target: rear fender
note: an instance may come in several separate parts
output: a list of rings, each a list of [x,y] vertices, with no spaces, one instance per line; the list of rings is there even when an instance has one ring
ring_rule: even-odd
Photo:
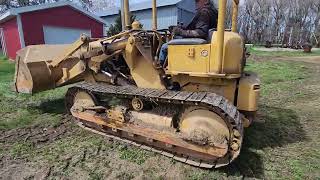
[[[238,91],[237,106],[240,111],[254,112],[258,110],[258,101],[260,93],[260,80],[257,74],[249,72],[245,72],[243,76],[240,80],[238,87]]]

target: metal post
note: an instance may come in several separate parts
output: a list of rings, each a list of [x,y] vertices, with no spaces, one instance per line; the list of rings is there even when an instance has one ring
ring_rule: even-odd
[[[126,23],[125,25],[125,20],[124,5],[124,0],[119,1],[121,2],[121,19],[122,31],[126,30],[125,29]]]
[[[218,19],[217,36],[217,65],[216,70],[218,73],[222,73],[222,65],[224,49],[224,40],[225,26],[225,22],[226,8],[227,0],[219,0],[219,8]]]
[[[156,6],[157,2],[158,1],[154,0],[152,2],[152,13],[153,23],[152,28],[153,30],[157,30],[158,29],[157,24],[157,4]]]
[[[129,4],[129,0],[124,0],[124,14],[125,24],[125,28],[128,30],[130,26],[130,13]]]
[[[238,20],[238,12],[239,4],[239,0],[233,0],[233,7],[232,22],[232,32],[237,32]]]

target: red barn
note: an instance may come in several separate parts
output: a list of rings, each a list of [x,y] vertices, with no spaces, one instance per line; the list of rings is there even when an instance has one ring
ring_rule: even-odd
[[[0,16],[0,37],[3,53],[11,59],[15,59],[17,50],[29,45],[44,44],[67,44],[76,41],[82,33],[84,33],[94,38],[102,37],[104,33],[104,22],[101,18],[97,17],[91,13],[86,11],[72,3],[68,2],[56,2],[58,3],[53,3],[17,8],[8,10],[7,12]]]

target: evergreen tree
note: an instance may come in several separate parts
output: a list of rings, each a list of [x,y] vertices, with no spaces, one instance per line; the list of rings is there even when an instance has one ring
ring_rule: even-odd
[[[110,25],[109,30],[107,32],[107,36],[109,37],[120,33],[121,31],[122,33],[122,26],[121,11],[119,11],[119,13],[116,18],[115,21],[115,23]],[[130,17],[130,24],[131,24],[136,20],[136,16],[132,15]]]

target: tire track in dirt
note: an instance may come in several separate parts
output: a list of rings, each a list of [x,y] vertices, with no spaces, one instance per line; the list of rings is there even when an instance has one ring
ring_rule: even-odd
[[[34,145],[38,145],[46,143],[49,143],[61,138],[65,133],[72,133],[69,131],[71,126],[69,126],[70,122],[70,117],[67,116],[63,118],[63,120],[55,127],[49,127],[33,126],[25,128],[20,128],[7,131],[0,131],[0,143],[12,143],[17,142],[23,140],[24,142],[29,141],[33,143]]]
[[[34,147],[39,148],[72,134],[76,130],[71,126],[72,121],[70,121],[71,117],[66,114],[58,125],[52,126],[47,127],[38,125],[28,127],[9,130],[0,130],[0,143],[2,151],[10,152],[10,148],[14,145],[18,143],[30,143]],[[53,168],[53,167],[45,163],[39,170],[39,165],[36,163],[30,162],[26,159],[18,157],[14,157],[9,154],[11,153],[4,153],[0,155],[0,179],[22,179],[26,177],[37,179],[46,179],[50,174]]]

